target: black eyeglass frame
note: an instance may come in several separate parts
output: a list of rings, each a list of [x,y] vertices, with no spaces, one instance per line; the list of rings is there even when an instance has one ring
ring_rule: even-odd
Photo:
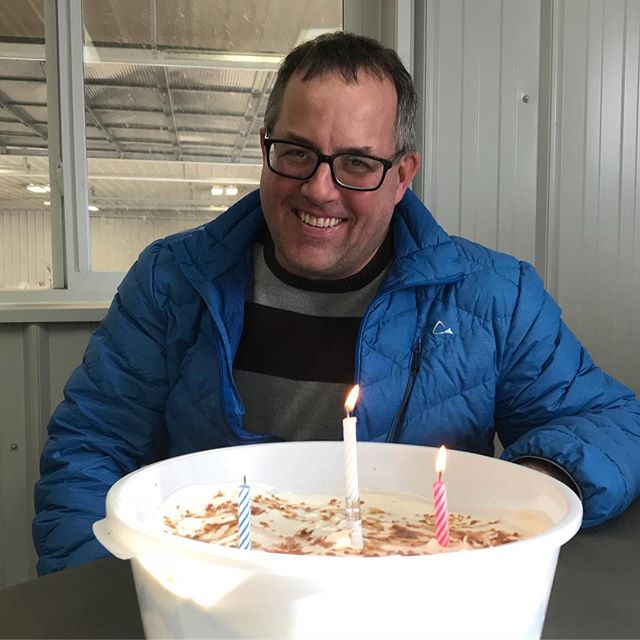
[[[407,151],[400,151],[391,159],[384,158],[367,154],[348,152],[340,152],[335,154],[329,155],[322,154],[316,149],[310,146],[289,140],[281,139],[269,138],[265,136],[264,141],[268,168],[274,173],[283,177],[296,180],[308,180],[314,175],[321,163],[325,162],[329,165],[333,181],[338,186],[347,190],[360,191],[373,191],[377,190],[381,187],[388,172]],[[342,156],[355,156],[377,161],[383,165],[383,171],[379,183],[374,187],[356,187],[347,185],[341,182],[336,176],[333,163],[336,158]],[[304,177],[291,176],[283,173],[273,168],[271,164],[270,155],[271,146],[275,143],[286,144],[303,148],[316,154],[317,158],[316,165],[308,175]]]

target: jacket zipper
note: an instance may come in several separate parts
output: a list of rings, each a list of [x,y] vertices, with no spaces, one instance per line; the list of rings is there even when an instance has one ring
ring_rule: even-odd
[[[409,377],[402,399],[400,407],[394,419],[385,442],[394,442],[400,426],[404,418],[408,402],[412,392],[419,368],[419,360],[422,349],[422,343],[421,338],[417,338],[412,348],[412,354]]]
[[[387,442],[393,442],[405,413],[407,404],[413,388],[419,367],[419,356],[422,350],[422,342],[420,338],[417,338],[412,348],[412,358],[410,368],[410,376],[402,400],[400,408],[395,417],[386,439]],[[360,384],[361,353],[362,333],[369,316],[373,309],[382,298],[406,287],[396,287],[382,292],[373,300],[366,310],[361,322],[358,333],[356,343],[356,368],[355,383]],[[464,278],[463,274],[457,274],[455,277],[427,282],[423,286],[438,286],[454,283]]]

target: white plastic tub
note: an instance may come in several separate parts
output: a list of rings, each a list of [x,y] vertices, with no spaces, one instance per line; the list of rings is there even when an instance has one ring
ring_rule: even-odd
[[[507,510],[535,509],[547,512],[554,524],[550,529],[529,539],[492,548],[428,556],[370,558],[303,556],[246,551],[189,540],[161,532],[152,522],[165,498],[185,485],[239,481],[246,473],[248,480],[303,494],[344,494],[343,453],[341,442],[304,442],[254,445],[214,450],[178,457],[143,468],[118,481],[107,494],[106,518],[94,524],[95,536],[114,556],[131,559],[144,629],[148,638],[396,638],[539,638],[560,548],[580,527],[582,512],[580,501],[566,486],[544,475],[521,466],[477,455],[449,450],[445,478],[448,487],[450,511],[482,515]],[[392,444],[358,443],[360,489],[409,492],[430,496],[436,449]]]

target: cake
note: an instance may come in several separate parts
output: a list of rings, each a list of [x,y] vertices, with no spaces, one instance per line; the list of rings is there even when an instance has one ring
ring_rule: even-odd
[[[342,498],[318,495],[302,496],[278,491],[265,485],[253,485],[251,490],[252,534],[252,549],[275,553],[335,556],[357,555],[371,557],[395,555],[410,556],[486,548],[522,540],[537,534],[553,525],[549,516],[539,511],[524,511],[477,515],[449,513],[450,544],[443,548],[436,540],[432,501],[420,496],[400,493],[365,491],[361,493],[361,507],[364,547],[360,549],[352,547]],[[159,515],[165,532],[198,541],[233,547],[238,546],[237,507],[237,485],[198,485],[184,488],[173,494],[162,506]]]

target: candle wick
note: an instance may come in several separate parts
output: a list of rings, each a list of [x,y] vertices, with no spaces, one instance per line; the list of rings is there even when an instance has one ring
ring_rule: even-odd
[[[244,475],[243,482],[244,485],[246,485],[246,475]]]
[[[442,480],[442,472],[441,470],[438,474],[438,481],[441,482]]]
[[[350,412],[348,408],[346,411],[347,416],[346,416],[348,420],[350,417]]]

